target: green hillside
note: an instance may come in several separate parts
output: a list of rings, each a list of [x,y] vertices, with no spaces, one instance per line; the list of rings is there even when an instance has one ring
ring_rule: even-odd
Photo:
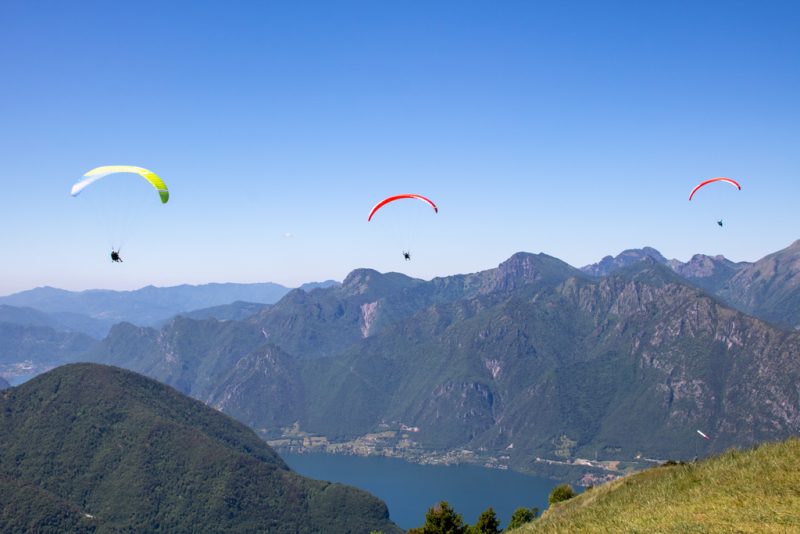
[[[693,464],[656,467],[592,489],[568,501],[553,505],[540,519],[512,532],[519,533],[582,532],[676,533],[703,532],[743,532],[776,533],[800,532],[800,439],[792,438],[783,442],[765,444],[748,451],[732,450],[710,459]]]
[[[88,364],[62,366],[0,394],[0,486],[9,490],[0,492],[0,531],[63,532],[95,529],[99,532],[273,532],[277,533],[368,532],[377,528],[387,533],[400,532],[389,520],[385,503],[358,489],[304,478],[291,471],[272,449],[244,425],[155,381],[118,368]]]

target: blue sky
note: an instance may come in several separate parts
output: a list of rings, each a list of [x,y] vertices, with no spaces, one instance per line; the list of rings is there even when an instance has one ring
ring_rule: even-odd
[[[309,281],[343,277],[353,268],[368,267],[426,278],[491,268],[517,251],[545,252],[578,267],[631,247],[654,246],[667,256],[685,260],[695,253],[722,254],[734,260],[755,260],[800,238],[796,200],[800,193],[800,5],[796,2],[567,1],[225,2],[55,2],[6,0],[0,4],[0,40],[0,161],[3,167],[4,201],[0,214],[3,272],[0,295],[38,286],[127,289],[185,283],[273,281],[291,286]],[[136,164],[156,171],[171,186],[170,204],[130,207],[132,176],[118,177],[120,193],[99,190],[94,199],[70,198],[69,188],[87,169],[106,164]],[[111,203],[132,213],[121,266],[108,261]],[[369,210],[380,198],[397,193],[422,193],[438,203],[438,216],[417,201],[399,202],[365,222]],[[739,179],[742,191],[722,185],[686,201],[693,185],[715,175]],[[399,252],[410,247],[414,260],[406,263]]]

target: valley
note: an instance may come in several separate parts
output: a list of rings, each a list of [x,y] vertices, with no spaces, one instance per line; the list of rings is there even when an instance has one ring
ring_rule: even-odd
[[[663,259],[654,249],[631,250],[580,270],[545,254],[517,253],[494,269],[426,281],[367,269],[354,270],[340,283],[290,291],[275,304],[254,306],[237,303],[175,317],[155,328],[119,322],[102,341],[44,326],[6,325],[7,362],[3,370],[10,379],[77,359],[115,365],[148,375],[222,411],[253,428],[277,450],[394,457],[422,464],[472,464],[592,483],[652,465],[648,459],[688,459],[797,433],[800,420],[795,383],[800,374],[800,334],[759,319],[707,292],[755,265],[696,255],[688,264]],[[790,265],[800,250],[796,243],[763,261]],[[775,294],[786,279],[790,295],[794,283],[781,272],[770,286]],[[696,429],[703,428],[713,439],[698,440]],[[40,357],[45,340],[49,345],[48,360]]]

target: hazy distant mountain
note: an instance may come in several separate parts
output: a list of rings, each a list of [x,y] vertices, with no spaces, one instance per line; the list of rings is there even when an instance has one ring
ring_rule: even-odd
[[[0,377],[0,390],[6,389],[6,388],[10,387],[10,383],[4,379],[5,378]]]
[[[128,322],[144,326],[158,325],[178,314],[200,317],[217,317],[221,319],[243,319],[254,306],[260,304],[272,304],[285,295],[290,289],[274,283],[245,284],[223,283],[222,284],[188,285],[160,288],[150,286],[133,291],[91,290],[74,292],[48,287],[36,288],[0,298],[0,321],[33,326],[49,326],[57,330],[82,332],[101,339],[115,323]],[[338,282],[329,280],[305,284],[300,287],[307,291],[318,288],[327,288],[337,286]],[[18,308],[12,311],[11,306]],[[234,307],[222,308],[229,305]]]
[[[0,365],[30,360],[54,365],[73,360],[79,356],[84,354],[98,342],[85,334],[58,332],[49,327],[37,326],[24,326],[7,323],[0,323]]]
[[[240,320],[244,320],[268,308],[271,304],[256,302],[236,301],[232,303],[179,313],[183,316],[194,319]],[[332,280],[328,280],[323,282],[316,282],[306,283],[297,288],[305,292],[309,292],[315,289],[326,289],[332,287],[338,287],[342,283]]]
[[[305,283],[301,285],[298,289],[309,292],[315,289],[324,289],[341,285],[341,282],[336,281],[332,280],[328,280],[321,282],[315,282]]]
[[[341,485],[305,479],[290,470],[271,448],[245,426],[157,382],[117,368],[87,364],[63,366],[0,394],[0,489],[0,518],[6,531],[191,532],[259,532],[292,533],[342,532],[365,533],[378,529],[388,534],[402,532],[389,521],[385,504],[363,491]]]
[[[230,304],[223,305],[180,313],[181,316],[193,319],[203,320],[204,319],[214,319],[222,321],[235,320],[242,321],[269,307],[271,305],[249,302],[237,301]]]
[[[55,329],[58,325],[57,321],[50,315],[32,308],[10,306],[0,304],[0,323],[6,323],[29,326],[43,326]]]
[[[570,454],[629,458],[638,453],[658,457],[685,457],[734,445],[747,445],[800,432],[800,358],[800,335],[781,330],[727,307],[655,259],[647,258],[595,280],[557,259],[545,255],[517,254],[493,270],[425,281],[363,269],[352,272],[341,286],[311,292],[295,291],[244,322],[175,320],[159,331],[122,325],[116,328],[94,356],[137,369],[216,406],[269,434],[297,422],[303,430],[337,439],[351,439],[389,424],[420,427],[413,437],[422,447],[438,450],[477,449],[508,453],[514,466],[528,467],[535,456],[551,457],[567,443]],[[695,429],[702,428],[714,436],[713,441],[698,443]]]
[[[73,314],[50,314],[30,308],[0,305],[0,377],[5,377],[13,383],[17,383],[63,363],[75,361],[87,352],[106,332],[109,327],[91,319]],[[83,333],[84,329],[94,333],[96,337],[91,337]],[[1,390],[4,382],[0,382]]]
[[[114,321],[99,319],[93,319],[87,316],[69,312],[47,313],[27,307],[19,307],[0,304],[0,322],[28,326],[47,326],[57,331],[68,332],[81,332],[89,335],[97,339],[104,337]]]
[[[243,301],[258,303],[274,303],[290,290],[286,287],[271,283],[255,284],[207,284],[198,286],[188,285],[160,288],[150,286],[134,291],[90,290],[78,292],[72,292],[48,287],[35,289],[0,298],[0,304],[23,306],[50,313],[67,312],[85,315],[92,318],[119,322],[126,321],[142,325],[150,325],[183,312]]]
[[[750,264],[739,270],[719,289],[718,294],[733,305],[781,326],[792,328],[800,328],[800,239],[786,248],[769,255],[754,263]]]

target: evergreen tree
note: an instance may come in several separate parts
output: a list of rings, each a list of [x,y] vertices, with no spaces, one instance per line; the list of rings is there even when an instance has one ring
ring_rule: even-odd
[[[435,506],[430,508],[426,514],[426,521],[424,525],[421,529],[412,529],[418,534],[466,534],[466,527],[463,522],[462,516],[454,511],[445,500]]]
[[[470,534],[498,534],[501,532],[500,527],[500,523],[492,507],[490,507],[479,516],[475,526],[470,529]]]

